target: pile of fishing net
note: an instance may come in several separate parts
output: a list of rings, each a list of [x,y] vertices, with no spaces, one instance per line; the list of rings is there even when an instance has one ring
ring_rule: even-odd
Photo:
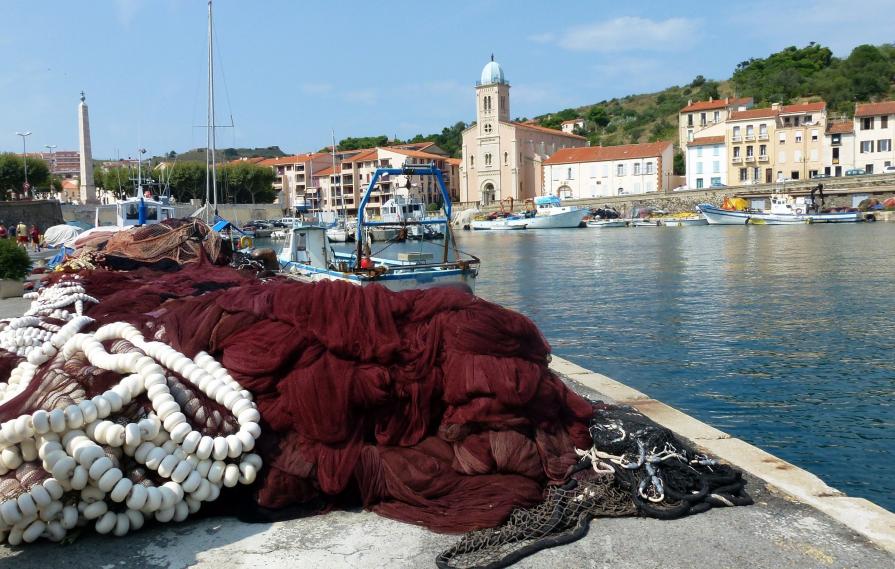
[[[150,516],[164,522],[183,517],[217,496],[221,488],[250,483],[253,516],[277,517],[277,512],[318,511],[358,503],[385,516],[442,532],[491,531],[471,534],[438,561],[455,567],[512,559],[535,541],[541,547],[570,532],[575,537],[592,515],[687,515],[706,507],[739,502],[744,482],[732,471],[680,445],[669,432],[619,409],[596,404],[579,397],[548,369],[549,346],[529,319],[453,287],[395,293],[378,286],[364,288],[341,282],[307,284],[278,277],[265,280],[200,260],[176,271],[81,271],[77,280],[58,284],[78,291],[64,314],[48,299],[39,321],[10,322],[5,327],[34,329],[25,335],[47,361],[23,361],[17,336],[0,345],[0,380],[10,377],[0,405],[0,458],[6,466],[0,481],[0,534],[8,530],[10,540],[57,539],[70,524],[93,523],[98,530],[125,533]],[[40,504],[7,506],[15,492],[33,492],[33,479],[48,481],[54,505],[47,515]],[[63,430],[39,434],[33,425],[39,409],[57,413],[55,425]],[[132,487],[158,488],[164,501],[130,503]],[[78,444],[91,449],[85,461],[103,460],[102,469],[82,462]],[[111,406],[86,404],[99,395],[111,395]],[[66,322],[77,322],[77,334],[61,334]]]
[[[160,223],[123,229],[99,227],[85,232],[74,242],[75,258],[83,254],[89,254],[101,260],[101,267],[112,269],[132,269],[143,266],[149,266],[159,269],[175,269],[182,265],[205,259],[217,264],[223,264],[229,261],[229,254],[220,236],[201,220],[194,218],[164,220]]]

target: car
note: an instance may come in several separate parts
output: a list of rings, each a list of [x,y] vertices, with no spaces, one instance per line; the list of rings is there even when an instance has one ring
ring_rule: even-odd
[[[881,173],[886,174],[895,174],[895,165],[890,165],[884,167]]]
[[[845,176],[857,176],[864,175],[866,174],[866,170],[862,168],[856,168],[854,169],[850,169],[845,171]]]
[[[824,179],[833,177],[829,174],[823,173],[819,173],[812,176],[812,179]]]

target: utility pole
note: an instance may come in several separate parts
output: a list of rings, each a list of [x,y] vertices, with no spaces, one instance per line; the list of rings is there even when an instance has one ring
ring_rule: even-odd
[[[30,189],[30,185],[28,182],[27,157],[26,144],[26,137],[32,134],[31,131],[27,131],[23,132],[16,132],[17,135],[22,137],[23,145],[23,155],[24,175],[24,179],[23,190],[26,195]]]

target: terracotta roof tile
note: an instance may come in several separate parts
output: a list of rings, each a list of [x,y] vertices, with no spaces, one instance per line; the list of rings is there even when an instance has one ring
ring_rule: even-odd
[[[327,155],[324,153],[306,153],[302,154],[282,157],[264,159],[257,163],[261,165],[269,166],[273,166],[285,164],[289,164],[304,163],[316,158]]]
[[[313,177],[318,177],[327,176],[332,174],[341,172],[341,168],[338,164],[336,167],[330,166],[313,173]]]
[[[373,160],[377,159],[378,155],[378,148],[374,148],[370,149],[362,149],[357,153],[349,157],[343,159],[342,162],[361,162],[366,161]]]
[[[659,142],[616,146],[569,148],[559,150],[542,163],[546,165],[585,162],[595,162],[654,157],[661,155],[668,147],[672,146],[672,142],[666,141]]]
[[[689,141],[688,146],[700,146],[718,144],[722,144],[726,141],[724,135],[720,135],[718,136],[700,137],[694,138],[690,143]]]
[[[382,149],[411,157],[424,159],[439,160],[445,160],[444,156],[434,154],[417,150],[402,148],[391,147]]]
[[[716,99],[709,101],[698,101],[682,108],[680,112],[689,112],[707,110],[721,109],[727,107],[738,107],[742,105],[751,105],[754,100],[750,97],[748,98],[726,98]]]
[[[819,112],[825,110],[826,106],[825,102],[821,101],[819,102],[805,103],[788,105],[784,105],[780,110],[780,114],[786,114],[806,112]]]
[[[768,108],[759,108],[757,109],[751,109],[743,111],[735,111],[730,113],[729,121],[744,120],[767,118],[774,118],[778,116],[780,111],[778,109]]]
[[[551,134],[557,136],[561,136],[583,140],[587,138],[576,134],[564,132],[560,130],[554,129],[532,124],[516,122],[509,122],[510,125],[523,128]]]
[[[883,101],[881,102],[860,104],[856,105],[855,117],[895,114],[895,101]]]
[[[854,133],[854,125],[852,121],[843,121],[841,122],[829,123],[827,129],[827,134],[839,134]]]

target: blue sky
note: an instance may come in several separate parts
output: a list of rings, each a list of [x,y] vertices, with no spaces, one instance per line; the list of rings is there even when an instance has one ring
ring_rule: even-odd
[[[231,112],[236,127],[219,131],[218,147],[279,145],[288,152],[315,150],[327,144],[333,128],[337,138],[381,134],[404,137],[437,131],[458,120],[473,120],[473,85],[492,51],[511,82],[511,115],[528,116],[687,82],[698,74],[726,79],[740,60],[766,55],[785,46],[819,41],[841,56],[857,44],[893,41],[891,0],[751,0],[747,3],[676,1],[629,2],[456,0],[452,2],[362,1],[215,0],[215,22],[218,39],[217,120],[227,124]],[[204,146],[204,130],[192,126],[205,124],[206,6],[205,0],[5,0],[0,25],[0,47],[5,55],[0,77],[0,151],[20,151],[18,131],[30,129],[29,150],[55,143],[60,150],[77,148],[77,103],[80,89],[87,92],[95,157],[132,156],[141,145],[155,154]]]

